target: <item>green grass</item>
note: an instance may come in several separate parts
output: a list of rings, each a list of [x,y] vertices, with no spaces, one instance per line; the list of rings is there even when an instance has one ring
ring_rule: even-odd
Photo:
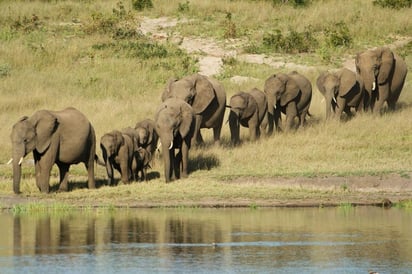
[[[0,131],[0,193],[11,194],[12,167],[4,165],[11,156],[10,134],[12,125],[23,115],[30,115],[38,109],[61,109],[68,106],[74,106],[86,114],[95,128],[98,141],[105,132],[130,126],[147,117],[152,118],[167,80],[172,77],[179,77],[198,71],[198,66],[194,57],[182,51],[174,43],[154,41],[135,31],[144,16],[151,17],[165,16],[190,20],[166,31],[186,36],[210,37],[224,44],[236,43],[242,50],[254,45],[261,50],[264,35],[278,29],[286,37],[291,29],[301,34],[309,25],[320,46],[310,53],[288,54],[265,48],[263,52],[272,57],[295,63],[316,67],[317,69],[303,72],[314,84],[320,70],[339,67],[342,61],[369,47],[384,45],[412,33],[409,9],[392,10],[380,8],[367,1],[314,1],[306,7],[273,6],[270,1],[186,1],[171,0],[166,4],[161,0],[153,1],[153,8],[139,12],[133,9],[131,1],[122,1],[123,6],[117,1],[0,1]],[[278,196],[301,199],[314,193],[306,189],[281,189],[265,184],[233,184],[230,180],[247,178],[300,177],[399,174],[410,177],[412,163],[412,129],[410,119],[412,115],[412,79],[409,74],[399,102],[400,109],[377,118],[366,114],[344,123],[325,123],[322,97],[315,87],[310,111],[313,115],[306,128],[291,134],[280,134],[251,143],[246,129],[241,129],[243,144],[239,147],[229,146],[230,135],[228,125],[224,124],[221,147],[211,145],[212,131],[202,131],[207,142],[205,147],[192,149],[190,155],[191,172],[188,179],[168,185],[163,184],[163,168],[160,160],[151,172],[160,176],[147,183],[112,188],[103,187],[96,191],[86,191],[76,188],[72,193],[50,194],[64,200],[77,199],[83,201],[95,200],[110,206],[112,200],[123,196],[126,204],[134,200],[160,205],[171,200],[178,204],[210,198],[224,202],[236,198],[245,200],[247,205],[253,207],[254,201]],[[216,76],[225,86],[228,98],[237,91],[256,87],[263,89],[264,81],[271,73],[288,70],[227,59],[221,74]],[[351,43],[349,47],[338,47],[326,42],[322,32],[340,22],[347,28]],[[26,163],[23,167],[22,192],[29,196],[44,197],[35,187],[33,167]],[[83,185],[86,173],[81,165],[71,167],[71,181]],[[412,48],[410,44],[397,50],[404,56],[410,70],[412,66]],[[229,78],[236,75],[248,76],[258,79],[241,85],[232,83]],[[96,179],[102,182],[106,177],[104,168],[96,167]],[[236,28],[236,37],[225,38],[229,28]],[[58,175],[57,170],[53,169],[51,183],[56,184]],[[346,195],[343,187],[340,194]],[[323,196],[322,190],[315,193]],[[385,20],[375,20],[384,16]]]

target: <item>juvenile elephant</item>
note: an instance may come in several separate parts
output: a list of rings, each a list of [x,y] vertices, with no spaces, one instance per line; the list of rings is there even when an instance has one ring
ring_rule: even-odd
[[[407,66],[403,59],[388,48],[383,47],[365,51],[357,54],[355,61],[357,72],[360,76],[363,82],[365,91],[365,108],[369,108],[376,114],[380,113],[384,103],[386,101],[390,110],[394,110],[395,106],[403,87],[407,73]]]
[[[362,110],[363,106],[363,93],[360,80],[356,73],[346,68],[342,68],[334,72],[327,71],[320,74],[316,83],[319,90],[325,98],[326,114],[326,119],[330,119],[334,114],[334,118],[340,119],[343,110],[349,117],[352,116],[351,108],[354,108],[358,111]]]
[[[135,170],[134,179],[137,181],[139,178],[139,174],[142,181],[146,181],[147,179],[147,170],[150,166],[149,161],[150,163],[151,157],[150,152],[149,152],[145,149],[141,147],[138,147],[135,153],[135,160],[133,164],[134,165],[136,165],[131,169]]]
[[[292,128],[295,117],[298,117],[300,126],[304,125],[306,121],[306,116],[308,113],[312,96],[312,86],[310,81],[304,76],[295,71],[288,74],[281,73],[270,76],[265,82],[264,91],[268,99],[269,134],[271,134],[273,130],[273,120],[278,129],[280,126],[281,113],[286,114],[286,120],[285,131],[288,131]]]
[[[192,74],[194,75],[187,76],[179,80],[175,79],[169,80],[162,95],[162,101],[174,97],[181,99],[191,105],[195,114],[195,133],[193,137],[193,142],[199,143],[203,143],[203,139],[200,132],[200,128],[213,128],[214,140],[215,142],[219,142],[226,104],[226,93],[222,85],[217,80],[198,74]]]
[[[153,162],[152,158],[154,157],[158,142],[158,136],[155,130],[155,122],[151,119],[144,119],[136,124],[135,127],[137,142],[137,146],[143,148],[147,151],[150,158],[151,159],[148,160]]]
[[[24,116],[13,126],[11,136],[13,155],[13,189],[16,194],[20,193],[21,165],[23,158],[32,151],[35,164],[36,183],[40,191],[48,193],[50,188],[49,184],[51,167],[55,164],[59,167],[60,181],[59,191],[68,191],[68,172],[71,165],[83,162],[88,170],[88,185],[89,189],[95,188],[94,169],[94,165],[96,145],[95,132],[90,122],[81,112],[74,108],[67,108],[60,111],[40,110],[36,112],[30,117]]]
[[[194,112],[191,106],[183,100],[176,98],[169,98],[162,103],[157,110],[155,117],[155,129],[160,139],[162,146],[162,151],[164,163],[164,172],[166,182],[170,182],[173,179],[181,177],[187,177],[188,157],[191,144],[191,140],[194,134]],[[179,153],[175,156],[175,149],[179,149]]]
[[[133,176],[134,172],[132,169],[133,162],[135,155],[135,146],[134,142],[133,137],[126,133],[115,130],[110,132],[103,135],[100,140],[100,145],[108,177],[108,184],[113,186],[114,182],[114,175],[113,168],[120,172],[121,176],[121,181],[125,183],[130,182]]]
[[[253,141],[260,136],[260,128],[261,124],[264,131],[266,124],[267,126],[267,121],[262,124],[262,121],[266,118],[267,110],[268,105],[266,95],[260,89],[255,88],[250,91],[246,93],[246,92],[241,91],[233,95],[230,100],[230,104],[229,125],[231,133],[231,139],[232,143],[237,144],[240,142],[240,124],[244,127],[248,127],[250,131],[250,139]]]

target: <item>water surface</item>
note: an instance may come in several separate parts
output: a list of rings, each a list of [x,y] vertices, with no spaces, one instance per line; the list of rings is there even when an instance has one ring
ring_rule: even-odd
[[[367,273],[372,270],[381,273],[412,273],[412,212],[402,209],[386,209],[370,207],[352,208],[325,208],[225,209],[148,209],[76,212],[53,214],[23,214],[15,216],[7,212],[0,213],[0,273],[132,273],[141,272],[194,273]]]

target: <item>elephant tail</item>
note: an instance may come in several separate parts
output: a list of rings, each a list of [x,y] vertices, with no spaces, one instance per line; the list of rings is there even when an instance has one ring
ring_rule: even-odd
[[[104,160],[103,162],[101,159],[97,156],[99,155],[95,155],[94,160],[95,158],[95,161],[98,165],[105,166]]]

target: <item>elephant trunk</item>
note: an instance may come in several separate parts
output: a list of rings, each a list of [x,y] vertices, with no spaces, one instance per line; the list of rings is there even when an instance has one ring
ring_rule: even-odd
[[[332,112],[332,104],[333,104],[332,102],[334,99],[333,95],[331,94],[332,92],[328,94],[327,94],[325,99],[325,103],[326,117],[327,120],[331,118]]]
[[[231,140],[233,144],[238,144],[240,141],[240,120],[239,122],[240,117],[235,113],[232,110],[229,115],[229,125],[231,133]]]
[[[14,148],[13,151],[13,190],[15,194],[19,194],[20,192],[21,171],[21,166],[24,155],[24,149]]]
[[[370,74],[364,74],[363,73],[362,78],[364,85],[365,90],[370,94],[374,91],[375,91],[376,87],[376,76],[375,78],[374,74],[368,75]]]
[[[173,144],[173,139],[171,138],[162,138],[161,141],[163,154],[164,166],[164,171],[165,179],[166,183],[170,182],[173,174],[174,164],[173,157],[174,153]]]

